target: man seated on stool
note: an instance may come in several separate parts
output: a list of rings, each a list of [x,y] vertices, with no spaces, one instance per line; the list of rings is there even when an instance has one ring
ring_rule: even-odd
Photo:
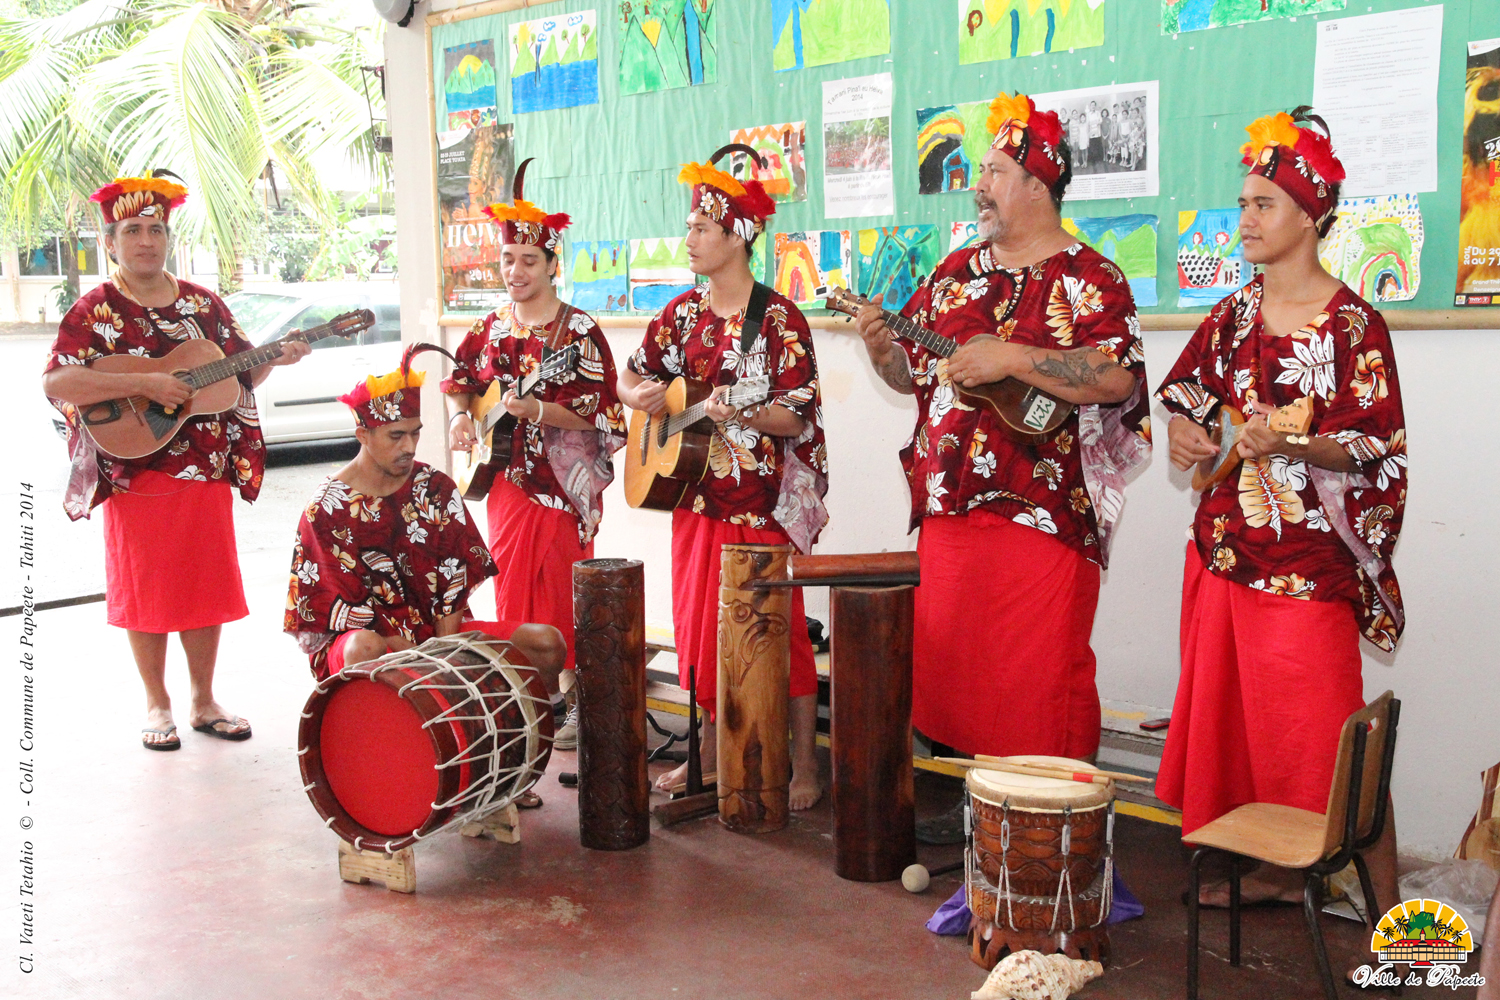
[[[496,567],[451,478],[413,458],[421,431],[420,394],[424,373],[410,371],[411,358],[429,345],[409,347],[397,372],[369,377],[340,399],[354,411],[360,454],[319,487],[301,518],[292,560],[284,630],[296,638],[317,678],[324,679],[351,665],[415,646],[431,638],[478,630],[509,643],[527,657],[553,691],[567,652],[561,633],[551,625],[472,621],[467,601],[470,590],[496,573]]]

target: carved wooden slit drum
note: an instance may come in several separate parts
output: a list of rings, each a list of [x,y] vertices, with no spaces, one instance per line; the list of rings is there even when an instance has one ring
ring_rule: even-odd
[[[573,564],[575,635],[579,713],[578,780],[580,842],[588,849],[625,850],[645,844],[650,834],[649,789],[647,767],[644,584],[643,564],[637,560],[591,559]]]
[[[394,853],[451,825],[480,818],[507,805],[533,785],[544,771],[552,749],[553,721],[550,699],[539,673],[510,645],[478,631],[430,639],[418,646],[347,667],[318,684],[303,710],[299,731],[299,763],[306,792],[327,826],[356,849]]]
[[[1109,963],[1109,939],[1105,923],[1112,905],[1114,784],[1091,784],[1019,774],[971,769],[966,776],[970,841],[965,853],[965,894],[974,919],[970,932],[971,959],[987,969],[1011,952],[1028,949]],[[1001,758],[1012,763],[1044,762],[1085,770],[1086,763],[1055,756]]]

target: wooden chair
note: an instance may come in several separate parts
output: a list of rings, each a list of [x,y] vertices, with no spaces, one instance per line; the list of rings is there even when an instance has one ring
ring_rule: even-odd
[[[1304,912],[1327,999],[1336,1000],[1337,994],[1319,922],[1324,877],[1342,870],[1352,859],[1358,872],[1371,932],[1384,912],[1377,901],[1362,852],[1379,840],[1387,819],[1387,806],[1400,703],[1389,690],[1346,720],[1341,734],[1327,811],[1323,814],[1272,803],[1247,803],[1192,832],[1190,842],[1198,846],[1190,865],[1187,993],[1189,1000],[1197,1000],[1199,977],[1199,900],[1202,860],[1215,850],[1232,854],[1230,884],[1230,965],[1240,965],[1240,856],[1304,872]]]

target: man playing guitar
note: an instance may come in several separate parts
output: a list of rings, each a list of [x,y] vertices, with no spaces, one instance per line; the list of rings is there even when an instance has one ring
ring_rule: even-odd
[[[180,748],[164,679],[168,634],[179,632],[191,679],[190,726],[221,740],[249,739],[250,723],[224,710],[214,699],[212,687],[221,624],[247,616],[235,542],[231,487],[252,502],[261,489],[265,453],[251,389],[269,375],[271,367],[294,363],[310,351],[306,343],[286,343],[276,359],[239,375],[239,401],[232,410],[189,418],[164,446],[137,460],[114,459],[98,450],[82,425],[81,407],[129,397],[143,397],[167,407],[185,406],[194,390],[172,373],[108,373],[88,367],[94,360],[114,355],[163,356],[188,339],[207,338],[229,356],[252,348],[222,300],[210,290],[179,279],[164,269],[170,243],[169,214],[186,199],[186,189],[159,176],[118,178],[91,196],[101,206],[105,246],[118,267],[109,280],[82,296],[63,318],[43,376],[43,390],[67,420],[72,470],[63,505],[74,521],[103,504],[108,622],[125,630],[148,697],[142,744],[153,751]]]
[[[567,642],[566,672],[561,678],[571,707],[553,745],[566,751],[577,746],[577,717],[573,683],[573,562],[593,558],[593,540],[602,516],[602,494],[615,475],[610,455],[624,443],[624,412],[616,395],[614,363],[605,336],[591,317],[560,302],[554,286],[562,231],[570,222],[566,214],[546,214],[521,198],[527,161],[517,170],[513,204],[496,203],[485,210],[501,230],[501,271],[511,301],[477,323],[458,348],[456,368],[442,386],[453,409],[448,442],[456,452],[474,447],[476,430],[468,407],[498,379],[511,386],[503,397],[503,408],[514,417],[509,467],[496,477],[487,497],[489,546],[498,568],[495,583],[498,618],[553,625]],[[544,361],[570,346],[577,352],[576,362],[523,398],[515,387]],[[505,433],[503,423],[492,432]]]
[[[893,390],[918,397],[918,424],[901,456],[909,481],[922,573],[915,609],[913,722],[929,737],[968,753],[1092,756],[1097,750],[1101,718],[1090,641],[1100,582],[1127,475],[1149,457],[1149,420],[1139,328],[1128,283],[1116,266],[1061,228],[1060,203],[1072,172],[1057,115],[1037,110],[1029,97],[1001,94],[991,105],[992,146],[982,161],[975,197],[980,232],[988,242],[949,255],[907,304],[904,314],[961,346],[947,360],[918,342],[896,343],[874,305],[861,310],[857,320],[874,368]],[[1018,435],[984,409],[960,399],[954,389],[996,382],[1010,376],[1079,407],[1049,435]],[[919,839],[940,843],[963,840],[962,809],[919,824]]]
[[[754,240],[762,234],[775,205],[757,180],[739,181],[711,166],[724,152],[744,146],[721,149],[707,164],[686,164],[678,179],[694,186],[685,240],[691,269],[708,280],[674,299],[647,327],[646,337],[619,377],[619,397],[630,407],[660,415],[665,409],[666,382],[683,375],[715,386],[706,414],[715,423],[704,480],[689,485],[673,514],[673,611],[680,676],[685,689],[690,671],[696,671],[696,694],[712,720],[716,704],[717,626],[722,544],[792,544],[807,553],[827,519],[822,499],[827,490],[826,455],[812,338],[804,317],[790,300],[761,286],[765,303],[758,333],[748,345],[741,341],[756,284],[748,264]],[[790,697],[793,740],[790,808],[808,809],[822,796],[815,752],[816,672],[799,589],[792,602]],[[737,380],[769,375],[772,400],[738,409],[719,401]],[[704,773],[714,770],[716,741],[711,720],[702,741]],[[686,764],[658,780],[658,788],[670,788],[685,776]]]

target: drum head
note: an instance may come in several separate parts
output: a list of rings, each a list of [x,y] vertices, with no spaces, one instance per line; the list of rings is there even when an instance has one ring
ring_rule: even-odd
[[[1114,783],[1099,784],[1030,775],[970,768],[966,776],[967,789],[976,798],[999,806],[1007,801],[1013,808],[1058,811],[1069,807],[1075,811],[1103,807],[1114,798]],[[1068,768],[1089,769],[1087,762],[1059,757],[1033,755],[1001,758],[1002,762],[1019,764],[1044,763]]]
[[[332,794],[355,822],[383,836],[406,836],[425,824],[439,795],[438,758],[419,712],[389,685],[361,678],[338,685],[328,697],[320,728],[322,766]]]

